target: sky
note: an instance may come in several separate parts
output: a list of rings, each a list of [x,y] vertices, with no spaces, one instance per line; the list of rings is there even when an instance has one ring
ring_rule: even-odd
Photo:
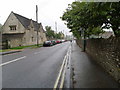
[[[1,0],[0,3],[0,23],[3,25],[6,20],[11,12],[12,10],[15,13],[19,14],[26,17],[30,19],[36,20],[36,5],[38,5],[38,20],[39,24],[41,22],[45,30],[45,26],[51,26],[54,31],[55,31],[55,22],[57,22],[57,30],[58,32],[61,31],[63,32],[64,30],[64,34],[70,35],[72,33],[68,32],[70,31],[64,23],[65,22],[60,19],[60,18],[63,14],[65,10],[68,6],[68,4],[70,4],[76,0]]]

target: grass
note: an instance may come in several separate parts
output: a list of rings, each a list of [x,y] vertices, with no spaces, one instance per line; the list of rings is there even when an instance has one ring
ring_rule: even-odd
[[[0,52],[12,51],[10,50],[12,49],[2,49],[4,50],[0,50]]]
[[[26,48],[30,48],[28,47],[33,48],[43,47],[42,46],[42,44],[39,44],[39,46],[35,45],[24,46],[12,47],[14,48],[0,50],[0,52],[4,52],[14,50],[18,50]]]

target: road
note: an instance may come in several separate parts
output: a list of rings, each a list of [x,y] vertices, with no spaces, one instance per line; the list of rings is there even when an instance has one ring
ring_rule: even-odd
[[[66,70],[65,79],[64,87],[65,87],[69,88],[71,84],[70,80],[70,76],[72,76],[73,74],[70,73],[74,73],[74,75],[75,76],[71,77],[76,83],[72,83],[75,89],[76,88],[111,88],[109,87],[117,88],[118,86],[118,84],[106,73],[105,73],[103,69],[87,57],[87,55],[83,52],[81,52],[81,50],[75,43],[65,42],[60,44],[59,44],[49,47],[43,47],[35,49],[25,49],[24,51],[17,53],[5,55],[3,55],[2,60],[2,64],[0,64],[0,65],[2,68],[2,84],[3,88],[51,88],[55,87],[57,79],[60,74],[60,71],[64,61],[65,61],[64,67],[65,65],[66,69],[63,69],[63,71]],[[65,57],[69,58],[69,60],[65,59]],[[59,87],[60,86],[59,84],[61,83],[58,83]],[[72,69],[71,69],[71,65],[72,67]],[[75,70],[72,71],[72,70],[73,69]],[[63,80],[58,80],[61,81]],[[71,51],[71,55],[70,53]]]
[[[2,75],[3,83],[2,81],[3,88],[53,88],[55,82],[58,74],[65,55],[67,52],[69,45],[70,47],[70,42],[66,42],[64,43],[58,44],[54,46],[50,47],[43,47],[36,49],[27,49],[22,52],[6,55],[5,54],[2,58],[2,64],[3,62],[2,69]]]

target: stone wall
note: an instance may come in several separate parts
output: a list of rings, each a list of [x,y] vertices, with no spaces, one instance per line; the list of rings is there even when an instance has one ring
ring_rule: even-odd
[[[19,46],[23,46],[23,42],[24,43],[22,39],[23,39],[24,34],[12,34],[8,35],[2,35],[2,39],[3,49],[15,47]],[[5,41],[8,45],[6,46],[8,47],[4,46],[4,45]]]
[[[115,38],[103,39],[97,38],[99,39],[90,39],[86,40],[86,53],[88,53],[93,59],[94,60],[98,63],[111,75],[115,78],[115,80],[119,82],[120,84],[120,38]],[[78,45],[81,47],[82,47],[82,44],[81,40],[77,40]]]

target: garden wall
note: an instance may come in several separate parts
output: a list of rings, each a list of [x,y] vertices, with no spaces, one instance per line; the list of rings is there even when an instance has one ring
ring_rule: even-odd
[[[86,40],[86,53],[88,53],[93,59],[94,60],[98,63],[111,75],[115,78],[115,80],[119,82],[120,84],[120,38],[112,38],[114,37],[107,39],[97,38],[99,39],[90,39]],[[81,40],[76,40],[78,45],[81,47],[82,47],[82,44]]]

